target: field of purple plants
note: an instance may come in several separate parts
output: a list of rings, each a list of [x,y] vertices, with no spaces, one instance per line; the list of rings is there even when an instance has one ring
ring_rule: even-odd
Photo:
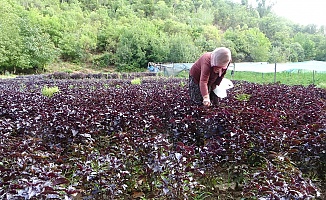
[[[138,83],[133,82],[134,77],[89,77],[76,75],[76,77],[37,76],[0,80],[0,199],[204,199],[324,199],[326,195],[326,90],[313,87],[291,86],[276,84],[261,85],[242,81],[234,81],[234,88],[228,90],[228,98],[219,99],[219,104],[208,108],[191,105],[188,95],[187,78],[140,77]],[[59,91],[52,96],[46,96],[41,90],[45,87],[58,87]]]

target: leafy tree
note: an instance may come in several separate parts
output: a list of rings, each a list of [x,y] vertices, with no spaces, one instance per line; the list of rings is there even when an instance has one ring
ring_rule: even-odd
[[[159,0],[161,1],[159,1],[155,4],[154,5],[154,14],[153,18],[158,18],[164,20],[171,18],[172,14],[172,11],[171,7],[168,6],[165,1]]]
[[[241,0],[241,5],[246,6],[247,8],[248,4],[248,0]]]
[[[83,10],[88,10],[93,11],[97,9],[98,9],[103,6],[107,6],[109,0],[79,0],[79,1],[81,4],[83,8]]]
[[[326,38],[324,25],[319,28],[314,24],[303,26],[278,16],[271,12],[275,2],[274,0],[256,0],[257,7],[250,6],[248,0],[242,0],[240,4],[227,0],[88,0],[61,0],[57,1],[47,0],[8,0],[0,2],[0,69],[14,71],[24,69],[42,69],[44,65],[50,64],[59,58],[64,62],[91,63],[102,66],[114,65],[123,70],[142,70],[146,68],[148,61],[159,62],[191,62],[202,53],[212,50],[218,46],[228,46],[232,51],[234,61],[298,61],[315,59],[320,60],[325,60],[325,44]]]
[[[299,43],[304,50],[304,55],[303,60],[313,60],[316,54],[315,49],[315,44],[313,40],[312,40],[310,34],[298,33],[294,36],[293,41]]]
[[[154,0],[140,0],[135,2],[137,3],[133,6],[135,10],[137,13],[141,13],[140,17],[147,17],[151,18],[154,14],[155,7],[154,6]]]
[[[0,69],[3,71],[7,70],[10,71],[15,71],[17,66],[26,66],[29,64],[25,60],[22,53],[23,39],[20,33],[19,25],[20,17],[18,14],[19,12],[23,12],[22,8],[17,7],[17,5],[13,6],[6,1],[1,1],[0,4]]]
[[[315,59],[318,60],[322,61],[326,61],[326,36],[323,34],[316,34],[312,37],[312,41],[313,40],[315,44],[316,54]]]
[[[269,39],[273,40],[277,32],[287,32],[287,35],[291,34],[291,30],[287,28],[285,24],[276,16],[274,15],[270,14],[261,18],[259,24],[259,28]]]
[[[271,44],[268,38],[257,28],[250,28],[248,29],[243,29],[229,30],[224,34],[225,39],[232,41],[234,45],[235,51],[236,51],[238,56],[237,60],[241,60],[253,62],[258,62],[267,61],[269,57],[269,51],[271,47]]]
[[[273,0],[256,0],[257,4],[257,9],[261,18],[262,18],[270,13],[271,13],[271,11],[275,3]]]
[[[62,33],[62,37],[58,43],[58,45],[61,50],[61,58],[68,61],[77,62],[86,61],[90,55],[90,53],[96,49],[97,41],[98,30],[102,23],[98,21],[92,21],[89,13],[84,13],[81,8],[78,4],[70,4],[67,11],[63,12],[60,16],[60,22],[64,28],[63,27]]]
[[[203,2],[202,0],[193,0],[193,4],[195,9],[196,14],[197,13],[199,8],[202,6]]]
[[[180,63],[187,62],[194,62],[201,53],[195,45],[191,37],[180,34],[175,34],[177,35],[172,36],[170,40],[170,54],[168,58],[169,58],[170,62],[176,62],[174,63],[182,62]]]
[[[187,35],[189,33],[190,27],[183,23],[179,22],[170,19],[165,21],[164,21],[162,25],[161,26],[163,27],[161,27],[164,32],[166,32],[166,34],[171,35],[178,34],[178,33]]]
[[[247,42],[244,33],[240,30],[242,29],[238,29],[232,30],[234,29],[228,29],[224,34],[224,38],[227,44],[231,44],[233,48],[233,59],[237,61],[246,61],[246,58],[249,53]]]
[[[326,26],[324,25],[323,25],[319,27],[318,33],[326,35]]]
[[[2,23],[0,27],[0,43],[1,43],[0,65],[3,68],[14,72],[29,69],[37,70],[39,69],[43,69],[45,65],[53,61],[57,56],[57,50],[52,43],[48,34],[44,32],[39,27],[40,20],[37,19],[42,17],[37,10],[32,10],[28,12],[24,11],[20,6],[13,4],[9,4],[3,1],[1,7],[3,9],[0,16]]]
[[[43,70],[45,65],[50,63],[55,60],[59,52],[55,47],[53,43],[51,42],[49,34],[42,32],[37,26],[32,24],[28,21],[26,19],[22,19],[21,24],[20,22],[21,28],[21,34],[23,37],[22,43],[23,45],[23,51],[24,57],[28,63],[27,65],[22,65],[21,69],[28,68],[32,68],[35,70]]]
[[[268,62],[273,63],[285,62],[287,60],[286,55],[284,51],[285,50],[280,47],[277,46],[275,47],[276,46],[272,47],[270,54],[270,56],[268,60]]]
[[[287,52],[288,57],[287,60],[291,62],[300,62],[304,61],[305,56],[304,52],[304,48],[302,47],[300,43],[296,42],[292,43],[291,43],[288,48],[288,54]]]
[[[97,44],[97,51],[106,54],[106,66],[110,65],[114,65],[116,61],[116,54],[119,42],[120,36],[122,33],[124,25],[119,24],[118,21],[113,20],[106,22],[103,26],[99,28],[99,30],[97,38],[98,43]]]
[[[147,49],[147,59],[148,61],[159,62],[169,62],[168,57],[170,52],[169,43],[169,38],[165,33],[162,32],[156,33],[160,36],[158,37],[154,37],[149,41],[149,45]]]
[[[304,27],[304,32],[307,33],[312,34],[316,34],[318,31],[317,25],[315,24],[309,24]]]
[[[152,59],[165,60],[168,52],[167,43],[168,45],[167,37],[161,32],[157,28],[151,21],[147,20],[142,20],[135,18],[132,23],[132,27],[128,26],[124,27],[121,32],[117,46],[117,64],[120,70],[134,71],[137,70],[147,68],[147,63],[150,61],[154,61]]]
[[[248,60],[250,61],[259,62],[267,61],[269,57],[269,53],[271,46],[271,44],[268,38],[257,28],[251,28],[249,29],[244,31],[244,32],[247,42],[246,42],[248,46],[249,55],[252,60]]]
[[[223,35],[219,30],[215,27],[211,25],[207,25],[205,26],[201,26],[201,31],[198,37],[194,37],[194,41],[196,46],[198,47],[199,51],[203,52],[211,50],[213,50],[217,47],[221,45],[221,42]]]

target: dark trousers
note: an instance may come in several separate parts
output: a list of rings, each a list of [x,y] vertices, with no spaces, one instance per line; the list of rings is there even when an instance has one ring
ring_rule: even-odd
[[[199,105],[203,105],[203,98],[201,94],[199,84],[196,84],[193,77],[189,75],[188,86],[189,84],[189,95],[191,100],[193,104]],[[210,99],[212,104],[217,104],[218,102],[218,98],[214,92],[213,92],[211,87],[208,87],[209,95],[210,95]]]

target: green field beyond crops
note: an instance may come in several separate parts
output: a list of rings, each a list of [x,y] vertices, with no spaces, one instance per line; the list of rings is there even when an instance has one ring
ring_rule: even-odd
[[[298,71],[298,72],[277,72],[275,77],[275,73],[269,73],[247,72],[235,72],[233,76],[229,73],[225,76],[228,78],[232,80],[242,80],[257,83],[274,83],[275,79],[277,84],[278,83],[289,85],[302,85],[306,86],[311,85],[316,85],[317,87],[326,88],[326,73],[307,72],[302,72]]]
[[[239,72],[241,71],[235,72],[232,76],[230,71],[229,70],[225,77],[231,80],[236,80],[247,81],[249,82],[262,84],[275,83],[290,85],[301,85],[305,86],[314,85],[317,87],[322,88],[326,88],[326,73],[308,72],[299,71],[293,72],[277,72],[275,77],[275,73],[269,73],[247,72]],[[188,71],[184,71],[177,75],[177,77],[188,77]]]

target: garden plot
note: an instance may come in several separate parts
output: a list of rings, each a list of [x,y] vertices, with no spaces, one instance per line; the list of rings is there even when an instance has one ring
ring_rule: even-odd
[[[129,79],[51,79],[44,77],[35,79],[14,79],[0,80],[0,199],[43,199],[47,198],[72,199],[198,199],[225,199],[253,197],[264,199],[294,199],[325,198],[326,144],[326,91],[315,87],[289,86],[276,84],[262,85],[246,82],[234,81],[234,87],[228,91],[228,97],[219,100],[219,104],[208,108],[191,105],[188,96],[187,79],[168,78],[140,78],[136,81]]]

